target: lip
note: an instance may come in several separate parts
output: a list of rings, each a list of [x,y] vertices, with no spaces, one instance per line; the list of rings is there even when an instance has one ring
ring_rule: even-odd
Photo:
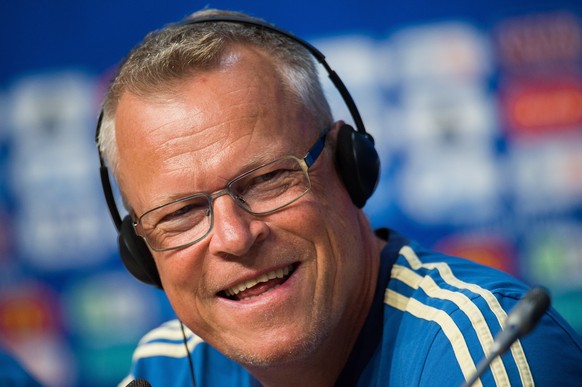
[[[240,293],[253,288],[258,285],[259,286],[264,286],[260,284],[265,284],[271,281],[275,281],[277,282],[282,281],[281,283],[285,282],[295,269],[295,266],[292,264],[280,269],[274,270],[267,273],[254,278],[248,281],[244,281],[236,285],[221,292],[221,294],[226,295],[226,297],[230,298],[234,297]],[[273,288],[281,284],[279,283],[268,289],[265,291],[269,291]],[[262,294],[258,294],[259,297]]]
[[[225,302],[232,306],[240,306],[254,304],[261,304],[265,302],[271,302],[275,298],[280,297],[282,293],[289,289],[294,283],[300,266],[299,262],[293,262],[295,263],[275,267],[246,276],[238,278],[223,289],[217,293],[217,297],[221,302]],[[293,269],[284,282],[267,291],[264,293],[257,296],[242,300],[236,300],[229,298],[226,294],[227,289],[229,289],[237,285],[248,281],[255,280],[263,275],[289,267],[293,265]]]

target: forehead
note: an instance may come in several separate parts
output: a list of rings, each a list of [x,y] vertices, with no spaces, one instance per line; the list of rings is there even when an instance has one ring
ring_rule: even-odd
[[[288,89],[266,54],[257,49],[240,47],[227,53],[218,68],[191,76],[173,88],[172,92],[146,98],[128,94],[122,95],[116,116],[120,184],[132,206],[163,202],[167,197],[215,188],[251,164],[286,154],[301,155],[315,138],[316,130],[311,115]]]

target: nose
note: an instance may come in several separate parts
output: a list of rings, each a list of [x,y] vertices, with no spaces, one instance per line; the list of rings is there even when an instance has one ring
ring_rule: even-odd
[[[235,203],[234,199],[228,195],[221,195],[221,197],[216,198],[213,203],[214,217],[214,223],[210,238],[209,248],[211,253],[217,255],[225,255],[237,257],[244,255],[256,244],[265,239],[269,231],[268,225],[261,219],[256,216],[249,213]]]

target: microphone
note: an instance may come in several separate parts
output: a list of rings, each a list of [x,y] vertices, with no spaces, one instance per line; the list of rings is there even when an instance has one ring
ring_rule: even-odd
[[[511,345],[521,337],[529,333],[535,326],[550,304],[550,296],[546,289],[541,287],[535,287],[529,290],[516,306],[512,309],[508,315],[505,326],[502,331],[498,333],[490,350],[489,355],[484,358],[479,364],[476,371],[471,378],[462,385],[464,387],[471,387],[489,366],[494,359],[507,351]]]
[[[142,378],[137,378],[130,382],[126,387],[152,387],[150,383],[146,380]]]

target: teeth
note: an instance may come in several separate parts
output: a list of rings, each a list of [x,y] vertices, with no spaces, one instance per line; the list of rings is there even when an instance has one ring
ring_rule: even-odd
[[[259,283],[263,283],[276,278],[283,278],[289,274],[292,269],[292,264],[290,266],[267,273],[260,276],[254,279],[249,280],[234,286],[224,291],[227,296],[233,296],[241,292],[258,284]]]

